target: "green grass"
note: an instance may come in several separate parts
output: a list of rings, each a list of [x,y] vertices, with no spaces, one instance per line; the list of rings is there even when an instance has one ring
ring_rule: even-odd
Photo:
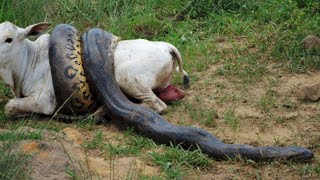
[[[155,164],[159,165],[164,171],[166,173],[166,177],[169,179],[183,179],[188,174],[183,173],[183,170],[194,168],[202,168],[208,166],[212,161],[208,156],[202,153],[199,149],[197,150],[192,151],[183,149],[183,148],[178,145],[179,146],[173,147],[174,146],[169,147],[165,147],[165,151],[163,152],[151,152],[150,155],[152,158]]]
[[[302,174],[311,174],[315,172],[318,174],[320,174],[320,162],[316,162],[315,165],[311,165],[309,164],[303,165],[303,166],[299,168],[299,172]]]
[[[26,179],[28,178],[28,174],[26,169],[29,158],[29,156],[24,154],[20,152],[13,151],[12,148],[13,144],[11,143],[5,143],[1,145],[0,146],[0,179],[6,180],[15,179]]]
[[[209,165],[212,161],[207,155],[203,154],[200,150],[196,150],[192,151],[186,150],[179,146],[174,147],[161,147],[165,149],[163,152],[159,152],[155,151],[150,152],[151,148],[159,149],[161,146],[157,146],[150,140],[141,136],[134,134],[131,128],[125,132],[123,137],[116,137],[117,142],[113,143],[107,140],[106,139],[104,134],[100,131],[97,132],[92,139],[84,144],[84,147],[88,149],[99,149],[103,152],[107,153],[111,162],[114,158],[127,155],[140,157],[145,158],[151,158],[153,162],[161,167],[166,174],[166,177],[170,179],[181,179],[184,175],[182,170],[185,170],[195,168],[203,168]],[[148,152],[150,157],[146,157],[146,152]]]
[[[36,140],[40,140],[42,139],[41,132],[32,132],[28,133],[18,132],[14,133],[10,132],[3,132],[5,133],[0,133],[0,141],[19,141],[29,139]]]
[[[214,109],[208,109],[196,107],[190,104],[185,103],[184,105],[187,112],[189,112],[189,115],[193,121],[198,122],[200,122],[204,124],[209,127],[215,127],[216,125],[215,119],[218,118],[218,112]]]
[[[263,96],[258,100],[256,104],[257,104],[258,108],[262,110],[261,111],[265,112],[269,112],[271,109],[275,107],[275,96],[271,90],[270,90],[266,92],[264,96]]]
[[[240,121],[239,123],[239,119],[236,115],[235,112],[232,108],[228,108],[224,114],[223,118],[226,124],[228,124],[231,128],[235,129],[239,127]]]
[[[30,133],[16,132],[17,131],[11,132],[7,131],[5,132],[1,132],[0,135],[0,179],[28,179],[29,176],[27,167],[30,156],[20,152],[14,149],[15,143],[16,145],[19,141],[26,140],[41,140],[42,136],[40,132],[28,132]]]
[[[113,137],[116,141],[117,142],[112,142],[107,139],[104,134],[100,130],[96,132],[92,139],[84,144],[84,148],[85,147],[89,149],[100,149],[108,152],[112,155],[130,155],[141,156],[141,153],[155,146],[154,142],[151,140],[138,135],[134,134],[132,129],[128,129],[128,130],[124,132],[123,136]]]
[[[5,132],[0,132],[0,179],[28,179],[29,176],[27,167],[30,156],[14,149],[14,147],[19,141],[26,140],[41,140],[42,138],[41,132],[37,131],[33,132],[27,132],[29,133],[24,132],[14,131],[3,131]]]
[[[245,97],[247,88],[253,87],[264,78],[271,74],[268,69],[270,65],[274,64],[276,68],[282,68],[290,72],[303,73],[309,71],[320,70],[320,49],[307,52],[301,48],[301,41],[309,34],[320,36],[320,2],[316,0],[259,0],[255,1],[235,0],[178,0],[174,1],[162,0],[97,0],[93,1],[57,0],[52,1],[38,0],[29,1],[25,0],[1,0],[0,5],[0,22],[11,21],[21,27],[25,27],[31,24],[43,21],[51,22],[53,27],[60,23],[70,23],[82,32],[93,27],[101,27],[125,39],[144,38],[151,40],[167,41],[175,45],[180,51],[183,56],[185,69],[191,76],[192,83],[196,84],[204,78],[196,73],[206,71],[213,65],[220,65],[211,78],[224,78],[241,87]],[[235,130],[245,124],[235,111],[235,104],[239,104],[238,94],[230,94],[226,93],[218,97],[214,96],[217,107],[210,108],[182,102],[174,104],[169,115],[181,107],[191,121],[187,122],[180,120],[179,124],[184,125],[196,122],[203,126],[215,129],[220,120]],[[115,137],[116,143],[109,141],[103,132],[98,130],[92,139],[88,140],[84,145],[88,150],[95,149],[105,152],[109,152],[113,156],[129,156],[145,157],[144,154],[154,148],[161,148],[148,139],[135,134],[130,130],[126,131],[123,136]],[[150,154],[152,161],[164,171],[166,178],[179,179],[184,177],[186,169],[195,169],[208,166],[207,160],[197,151],[185,151],[178,147],[167,147],[161,153],[155,152]],[[23,119],[16,121],[8,119],[1,110],[0,115],[0,128],[15,129],[22,126],[28,126],[38,129],[45,129],[58,131],[70,125],[45,120]],[[281,125],[285,124],[282,117],[270,114],[274,110],[279,97],[267,90],[260,98],[246,100],[268,117],[264,117],[269,120],[269,116],[276,117],[274,121]],[[0,134],[0,141],[15,141],[41,138],[41,134],[25,134],[21,133],[9,134]],[[302,174],[315,174],[320,176],[319,161],[311,165],[302,167],[293,165]],[[76,126],[86,131],[94,131],[96,124],[92,119],[77,122]],[[0,97],[8,97],[0,102],[0,108],[3,109],[7,99],[12,98],[10,90],[4,85],[0,83]],[[15,152],[7,155],[7,160],[14,162],[20,158],[24,159],[23,155],[15,157]],[[219,82],[216,88],[222,90],[230,87],[223,82]],[[181,85],[181,75],[174,77],[173,82]],[[318,150],[318,143],[314,141],[312,148]],[[208,85],[212,85],[211,79],[204,82]],[[277,143],[283,143],[278,139],[273,139]],[[70,170],[69,176],[76,177]],[[257,177],[261,176],[260,171],[257,171]],[[142,175],[140,179],[149,179]],[[201,98],[196,102],[201,105]],[[204,163],[199,165],[194,160]],[[228,48],[220,47],[228,44]],[[221,110],[221,106],[228,107]],[[181,120],[187,116],[180,116]],[[16,178],[10,175],[9,179]],[[186,158],[181,160],[180,156]],[[222,117],[217,116],[222,113]],[[157,179],[161,177],[153,177]]]

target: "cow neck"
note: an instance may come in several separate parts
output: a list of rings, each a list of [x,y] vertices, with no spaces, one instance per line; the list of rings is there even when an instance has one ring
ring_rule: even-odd
[[[10,69],[12,69],[12,77],[13,87],[14,93],[16,97],[21,97],[22,95],[22,89],[23,85],[22,84],[24,80],[27,67],[27,64],[29,60],[30,54],[29,56],[29,51],[28,44],[29,43],[25,42],[23,48],[25,53],[21,53],[16,59],[12,61]]]
[[[26,53],[22,53],[17,59],[20,61],[13,61],[11,69],[12,69],[12,79],[14,84],[13,87],[16,97],[22,97],[26,95],[25,93],[29,92],[33,85],[32,83],[37,83],[32,81],[33,77],[35,73],[39,73],[40,69],[36,67],[40,65],[40,62],[41,58],[47,58],[45,57],[41,57],[41,50],[38,40],[34,41],[34,42],[27,39],[25,39],[24,48],[24,52]]]

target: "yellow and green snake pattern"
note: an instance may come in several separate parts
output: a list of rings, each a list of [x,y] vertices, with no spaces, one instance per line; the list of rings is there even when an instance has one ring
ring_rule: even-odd
[[[78,31],[73,27],[69,25],[64,24],[60,24],[54,29],[50,39],[49,55],[50,59],[51,70],[53,78],[53,83],[57,101],[60,112],[66,114],[81,114],[89,112],[95,102],[90,92],[90,90],[82,65],[82,51],[80,37]]]

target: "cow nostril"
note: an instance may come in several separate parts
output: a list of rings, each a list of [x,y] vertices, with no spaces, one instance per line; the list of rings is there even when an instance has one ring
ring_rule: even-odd
[[[10,43],[14,40],[12,38],[8,38],[4,41],[7,43]]]

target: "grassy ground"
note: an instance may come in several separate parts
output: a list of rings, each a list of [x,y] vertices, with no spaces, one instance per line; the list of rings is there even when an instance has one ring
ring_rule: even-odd
[[[183,56],[186,71],[190,73],[192,85],[185,100],[172,104],[164,115],[171,123],[196,126],[206,129],[229,143],[248,143],[254,145],[301,145],[312,149],[319,155],[320,148],[319,119],[317,104],[303,104],[312,106],[316,115],[306,116],[299,114],[300,103],[293,100],[291,96],[283,92],[285,88],[276,89],[288,82],[281,77],[297,76],[312,72],[317,72],[320,68],[320,50],[304,51],[301,47],[301,41],[309,34],[320,36],[320,2],[316,0],[281,0],[254,1],[218,0],[196,1],[182,0],[178,1],[158,0],[131,0],[105,1],[101,0],[89,1],[61,0],[46,1],[42,0],[1,0],[0,5],[0,22],[11,21],[22,27],[42,21],[52,22],[52,27],[60,23],[72,24],[81,31],[94,27],[100,27],[126,39],[143,38],[170,42],[178,48]],[[280,166],[278,162],[258,163],[250,161],[239,161],[215,162],[198,151],[190,152],[177,147],[164,147],[156,145],[151,141],[127,131],[124,138],[117,145],[107,141],[104,133],[91,122],[81,122],[75,127],[91,136],[84,147],[92,151],[109,152],[101,155],[134,156],[142,158],[161,169],[162,175],[151,177],[141,175],[141,179],[182,179],[191,174],[211,174],[218,169],[224,169],[233,179],[247,179],[276,178],[278,177],[265,174],[269,168],[271,172],[280,176],[280,170],[286,170],[293,175],[287,177],[310,178],[320,178],[320,165],[319,158],[312,162],[303,164],[287,163]],[[62,123],[31,120],[12,121],[7,119],[1,110],[0,115],[0,129],[16,129],[21,126],[30,126],[37,129],[46,129],[57,131],[72,125]],[[9,151],[6,144],[0,144],[6,157],[0,159],[0,166],[23,162],[15,158],[26,158],[24,154]],[[33,139],[35,135],[9,135],[0,133],[0,141],[15,142],[26,138]],[[10,168],[0,168],[0,178],[13,179],[17,171],[25,171],[25,168],[14,169]],[[10,94],[7,88],[1,84],[0,91],[3,100],[0,105],[2,109]],[[313,131],[308,133],[296,127],[306,123]],[[275,127],[289,130],[287,134],[276,133]],[[181,85],[181,76],[176,76],[173,83]],[[253,140],[243,134],[250,136],[257,136]],[[288,117],[292,112],[299,115]],[[70,176],[75,177],[78,175],[69,172]],[[249,108],[254,112],[245,113]],[[269,135],[272,140],[264,138]],[[252,128],[255,135],[250,134]],[[283,109],[282,104],[289,108]]]

